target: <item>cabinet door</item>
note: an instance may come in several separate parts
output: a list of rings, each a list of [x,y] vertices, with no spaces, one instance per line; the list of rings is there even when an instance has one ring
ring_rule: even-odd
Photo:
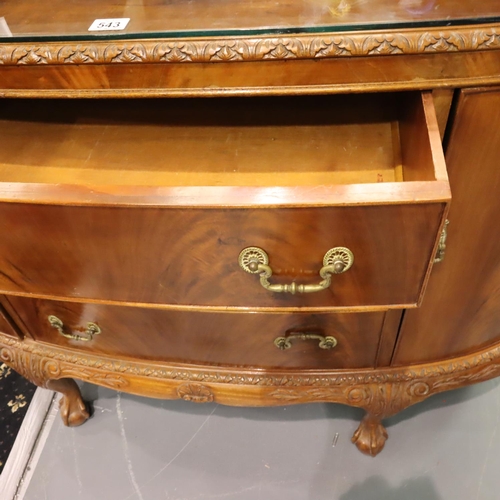
[[[397,365],[435,360],[464,353],[500,341],[500,87],[464,90],[460,94],[446,152],[446,157],[452,195],[445,260],[434,266],[421,309],[406,311],[393,364]]]

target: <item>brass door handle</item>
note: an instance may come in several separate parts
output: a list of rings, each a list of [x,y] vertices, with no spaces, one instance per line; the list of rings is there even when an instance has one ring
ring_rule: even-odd
[[[311,293],[321,291],[329,287],[331,283],[331,278],[332,274],[339,274],[345,272],[352,266],[354,259],[353,253],[348,248],[342,247],[336,247],[329,250],[325,255],[323,261],[323,266],[318,273],[323,280],[317,284],[298,284],[294,282],[290,284],[271,284],[268,279],[273,275],[272,268],[268,265],[269,261],[269,257],[265,251],[258,247],[248,247],[241,251],[238,259],[240,267],[248,273],[260,275],[260,284],[266,289],[273,292],[284,293]]]
[[[323,336],[319,334],[309,333],[294,333],[296,334],[291,334],[285,337],[278,337],[274,340],[274,344],[279,350],[284,350],[288,349],[292,347],[292,340],[306,340],[315,339],[319,340],[318,348],[325,349],[333,349],[337,345],[337,341],[335,337],[331,336]]]
[[[94,335],[97,335],[101,333],[101,329],[97,324],[89,322],[86,329],[83,333],[83,335],[68,333],[64,332],[64,325],[62,321],[57,317],[51,314],[48,318],[49,324],[54,328],[58,330],[59,334],[66,338],[79,341],[91,341]]]

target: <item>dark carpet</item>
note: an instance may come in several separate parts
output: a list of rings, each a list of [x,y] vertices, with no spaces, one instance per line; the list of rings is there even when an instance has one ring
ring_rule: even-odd
[[[6,365],[2,363],[0,365],[0,474],[1,474],[27,411],[36,389],[36,386],[32,384],[18,374]]]

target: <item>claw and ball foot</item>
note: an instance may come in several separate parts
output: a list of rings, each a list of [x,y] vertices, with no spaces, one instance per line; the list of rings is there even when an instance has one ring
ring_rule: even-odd
[[[15,370],[38,387],[46,388],[61,393],[60,412],[63,422],[67,426],[79,426],[88,420],[90,416],[86,405],[82,398],[79,387],[73,379],[61,376],[63,370],[60,363],[56,360],[46,356],[42,356],[32,350],[32,343],[28,342],[14,341],[10,338],[0,333],[0,360]]]
[[[73,379],[63,378],[64,379],[50,380],[46,383],[46,388],[62,393],[63,396],[60,401],[60,414],[63,421],[64,425],[71,427],[79,426],[88,420],[90,416],[85,403],[82,398],[79,387]]]
[[[362,453],[369,455],[373,457],[382,451],[388,436],[387,432],[384,426],[382,425],[380,417],[374,416],[367,413],[352,437],[352,441]]]

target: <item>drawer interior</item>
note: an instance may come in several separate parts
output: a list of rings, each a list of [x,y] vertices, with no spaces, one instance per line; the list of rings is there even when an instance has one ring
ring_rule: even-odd
[[[51,99],[45,100],[3,99],[0,114],[0,182],[18,182],[93,185],[178,186],[301,186],[380,183],[436,180],[432,135],[426,123],[426,103],[419,92],[357,95],[189,99],[155,99],[115,100]]]

